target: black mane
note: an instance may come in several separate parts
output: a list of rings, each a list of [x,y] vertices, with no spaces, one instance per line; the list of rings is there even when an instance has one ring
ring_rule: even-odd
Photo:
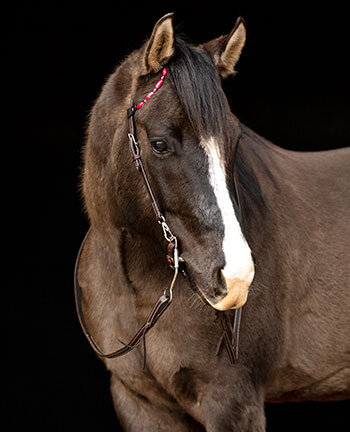
[[[198,136],[202,138],[225,133],[227,126],[228,110],[226,98],[222,89],[220,79],[213,63],[208,53],[201,49],[190,46],[181,38],[177,37],[175,43],[175,56],[169,64],[169,68],[171,72],[171,78],[181,102],[194,130]]]

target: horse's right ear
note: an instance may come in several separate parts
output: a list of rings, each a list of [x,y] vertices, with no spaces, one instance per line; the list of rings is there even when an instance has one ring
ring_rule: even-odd
[[[151,36],[148,42],[147,41],[144,57],[144,65],[147,73],[159,71],[168,61],[174,55],[174,40],[173,17],[173,13],[168,13],[161,18],[155,25]]]

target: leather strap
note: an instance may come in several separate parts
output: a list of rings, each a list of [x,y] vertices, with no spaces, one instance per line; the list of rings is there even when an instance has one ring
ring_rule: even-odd
[[[143,344],[143,367],[145,367],[146,349],[145,337],[149,330],[152,328],[169,306],[171,302],[171,297],[164,293],[157,301],[145,322],[128,343],[125,343],[118,338],[116,338],[124,347],[106,354],[98,345],[89,331],[84,316],[82,308],[82,294],[81,287],[79,283],[78,275],[81,256],[90,231],[89,229],[83,240],[78,252],[75,265],[74,276],[74,289],[76,309],[79,322],[84,334],[90,345],[97,355],[103,358],[115,358],[126,354],[130,352],[142,342]],[[219,354],[222,343],[225,342],[225,346],[231,363],[236,365],[238,362],[239,331],[240,326],[242,307],[235,310],[233,325],[230,326],[224,313],[217,311],[217,321],[223,331],[216,350],[216,355]],[[231,340],[228,334],[231,333]]]
[[[178,256],[177,241],[176,237],[172,234],[160,210],[150,184],[145,170],[142,161],[140,149],[136,136],[136,130],[134,120],[134,115],[136,111],[133,101],[131,106],[127,111],[129,126],[129,146],[132,157],[136,167],[141,173],[148,193],[150,197],[153,209],[158,222],[161,224],[165,237],[169,244],[173,246],[171,255],[168,259],[169,264],[173,269],[175,273],[169,291],[169,296],[165,291],[155,304],[146,321],[129,342],[125,343],[117,338],[117,340],[125,346],[115,351],[108,353],[103,352],[89,332],[84,316],[82,308],[81,293],[81,289],[78,278],[78,273],[81,256],[85,243],[90,231],[88,231],[80,247],[76,260],[74,275],[74,286],[76,309],[81,328],[89,343],[97,355],[104,358],[115,358],[126,354],[132,350],[143,341],[144,353],[143,365],[145,368],[145,360],[146,350],[145,337],[147,333],[154,325],[169,306],[172,300],[172,288],[175,282],[179,269],[184,276],[186,275],[183,265],[183,260]],[[182,264],[180,268],[180,261]]]
[[[169,306],[171,299],[169,295],[165,294],[162,295],[155,304],[146,321],[129,342],[125,343],[118,339],[118,341],[124,345],[122,348],[109,353],[103,352],[90,333],[85,320],[82,308],[81,289],[78,277],[78,273],[81,256],[84,246],[90,232],[90,228],[80,247],[75,264],[74,279],[74,288],[76,309],[78,317],[82,330],[95,353],[101,357],[110,359],[124,355],[128,353],[141,343],[143,340],[144,348],[144,354],[145,352],[145,336],[147,333],[154,325]],[[145,361],[145,355],[144,357],[144,363]]]
[[[97,355],[104,358],[114,358],[127,354],[142,342],[144,355],[143,360],[143,367],[145,367],[146,351],[145,337],[147,333],[155,324],[161,316],[168,308],[172,300],[172,289],[176,279],[179,269],[185,277],[187,276],[183,266],[183,260],[178,255],[177,240],[169,228],[164,217],[161,212],[153,192],[143,165],[139,145],[137,141],[134,115],[136,111],[136,107],[132,100],[131,107],[127,110],[127,114],[129,125],[129,146],[132,157],[136,167],[141,172],[146,188],[151,200],[153,210],[158,221],[161,225],[164,233],[164,236],[168,242],[168,263],[174,270],[174,276],[169,291],[170,295],[167,295],[165,291],[155,304],[146,321],[129,342],[125,343],[117,339],[124,347],[109,353],[103,352],[89,332],[84,316],[82,308],[82,296],[81,289],[78,278],[79,265],[84,246],[90,232],[90,228],[83,240],[77,255],[74,273],[74,287],[76,310],[81,327],[90,345]],[[241,307],[235,311],[233,325],[229,326],[224,312],[217,312],[217,318],[223,332],[216,350],[217,355],[224,340],[231,363],[238,363],[238,351],[239,333],[241,317]],[[237,196],[237,202],[240,210],[240,205],[237,187],[235,178],[235,189]],[[231,340],[228,334],[231,333]]]
[[[129,124],[129,135],[128,133],[129,141],[129,145],[132,156],[135,163],[136,168],[141,171],[142,176],[148,193],[150,197],[153,210],[158,221],[161,222],[165,219],[161,212],[153,192],[149,181],[142,161],[140,148],[137,140],[136,129],[134,119],[134,115],[136,111],[134,104],[132,100],[132,105],[127,111],[128,120]]]

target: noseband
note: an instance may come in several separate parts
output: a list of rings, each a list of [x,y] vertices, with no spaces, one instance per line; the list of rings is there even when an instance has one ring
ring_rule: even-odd
[[[140,146],[137,140],[135,120],[134,116],[137,110],[141,109],[144,105],[162,85],[167,74],[167,68],[163,68],[160,80],[156,84],[152,92],[148,93],[144,100],[136,104],[131,99],[131,105],[127,110],[127,115],[129,126],[129,147],[135,167],[142,175],[152,206],[156,219],[162,229],[164,237],[168,243],[166,258],[169,265],[174,272],[170,285],[164,291],[154,306],[146,321],[129,342],[125,343],[116,338],[124,347],[109,353],[104,353],[99,347],[90,333],[87,326],[82,309],[81,292],[81,288],[78,278],[79,265],[84,246],[89,234],[90,228],[81,245],[77,255],[74,273],[74,288],[76,308],[78,317],[82,330],[91,346],[97,355],[104,358],[115,358],[126,354],[136,347],[142,342],[144,353],[143,361],[145,366],[146,351],[145,338],[146,334],[154,325],[169,306],[173,299],[173,289],[179,272],[186,278],[188,277],[185,267],[185,262],[181,257],[179,253],[179,243],[177,238],[170,229],[165,217],[162,213],[156,199],[147,176],[142,160]],[[223,332],[216,350],[217,356],[224,341],[231,363],[238,363],[238,343],[241,314],[241,308],[235,310],[233,325],[231,326],[224,314],[217,311],[217,320]],[[235,183],[236,193],[238,197],[236,184]]]

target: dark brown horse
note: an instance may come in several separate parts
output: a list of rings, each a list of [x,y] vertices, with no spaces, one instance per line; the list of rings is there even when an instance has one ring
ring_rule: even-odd
[[[84,154],[82,190],[91,227],[82,251],[78,275],[82,293],[82,308],[87,326],[96,343],[105,351],[114,351],[131,339],[145,321],[157,299],[169,285],[173,275],[165,257],[166,241],[154,215],[146,186],[132,159],[129,149],[127,110],[133,99],[139,106],[133,116],[145,171],[159,207],[177,238],[186,264],[187,279],[179,276],[174,286],[172,304],[147,335],[146,367],[142,368],[144,351],[138,347],[126,356],[104,361],[111,374],[111,390],[118,418],[126,431],[265,431],[264,401],[334,400],[350,397],[350,149],[313,153],[301,153],[283,150],[260,137],[233,116],[221,87],[220,79],[232,74],[245,42],[245,26],[240,18],[230,34],[199,46],[191,46],[174,34],[172,14],[168,14],[158,21],[149,40],[120,64],[107,81],[92,111]],[[233,365],[224,349],[215,352],[222,333],[215,320],[218,313],[231,319],[234,310],[243,305],[238,363]]]

